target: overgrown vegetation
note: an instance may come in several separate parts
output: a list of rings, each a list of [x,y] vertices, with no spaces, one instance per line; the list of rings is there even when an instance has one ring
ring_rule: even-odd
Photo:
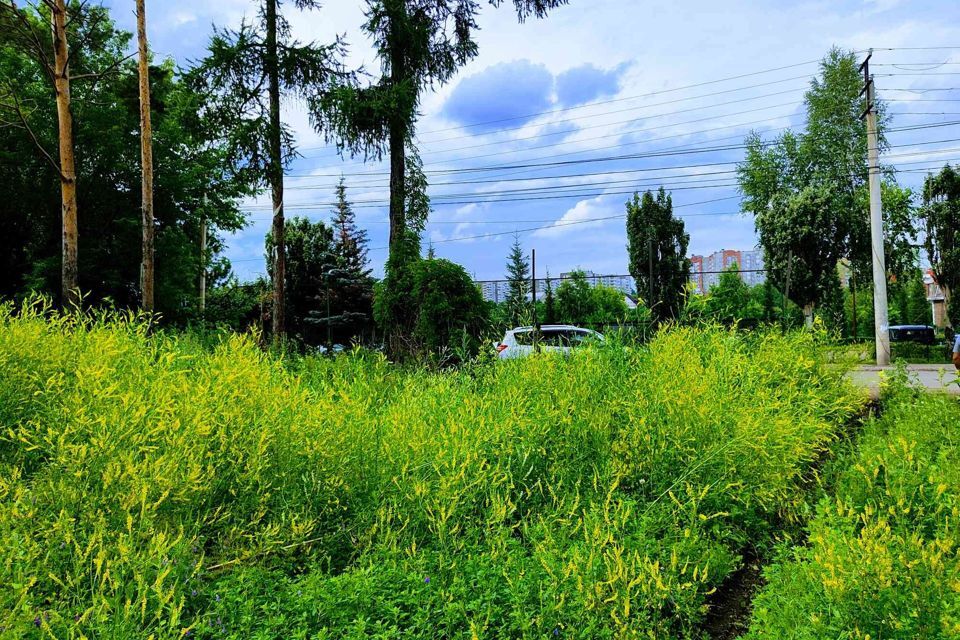
[[[888,398],[882,419],[870,421],[859,445],[835,465],[840,470],[833,495],[823,499],[809,528],[809,545],[785,550],[781,561],[766,572],[769,583],[755,601],[753,626],[748,638],[956,638],[960,632],[960,597],[956,594],[960,563],[956,551],[960,542],[960,445],[955,428],[960,421],[960,408],[955,399],[911,390],[899,381]]]
[[[19,310],[0,307],[0,626],[16,637],[383,637],[695,637],[708,596],[738,565],[746,546],[770,547],[783,526],[796,526],[807,510],[803,491],[816,461],[861,402],[837,371],[819,364],[814,334],[756,333],[746,338],[720,328],[666,330],[645,349],[585,348],[569,359],[541,357],[512,362],[478,363],[447,373],[397,369],[375,354],[282,360],[261,351],[252,338],[227,335],[212,349],[192,337],[149,332],[146,322],[131,316],[60,316],[38,306]]]

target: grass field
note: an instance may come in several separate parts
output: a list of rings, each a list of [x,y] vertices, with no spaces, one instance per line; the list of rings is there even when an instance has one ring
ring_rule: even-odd
[[[310,638],[697,637],[709,597],[739,565],[746,549],[772,549],[786,531],[799,531],[812,509],[806,498],[818,464],[863,401],[836,369],[821,365],[813,335],[741,335],[719,329],[677,329],[661,333],[646,349],[586,349],[574,357],[479,363],[445,372],[398,368],[367,352],[332,359],[281,357],[262,352],[251,337],[225,336],[215,347],[188,335],[150,334],[141,320],[113,315],[82,319],[5,306],[0,318],[0,636],[20,638]]]

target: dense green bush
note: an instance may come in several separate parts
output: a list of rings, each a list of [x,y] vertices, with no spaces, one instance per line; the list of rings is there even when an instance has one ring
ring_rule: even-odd
[[[785,551],[783,559],[765,573],[769,584],[756,599],[752,629],[747,638],[956,638],[960,633],[960,493],[960,407],[953,397],[916,393],[900,385],[889,398],[882,418],[869,423],[859,447],[838,461],[839,474],[834,496],[823,499],[809,528],[809,545]]]
[[[282,361],[264,353],[248,337],[226,336],[216,348],[166,333],[151,335],[136,317],[83,319],[0,306],[0,624],[12,637],[215,638],[656,637],[694,637],[710,594],[740,564],[744,547],[773,544],[775,531],[806,513],[803,488],[816,461],[861,401],[835,370],[820,365],[811,335],[756,334],[746,339],[722,329],[678,329],[660,334],[647,349],[586,348],[570,358],[548,357],[471,365],[446,373],[395,368],[378,356],[359,352],[336,359],[310,358]]]

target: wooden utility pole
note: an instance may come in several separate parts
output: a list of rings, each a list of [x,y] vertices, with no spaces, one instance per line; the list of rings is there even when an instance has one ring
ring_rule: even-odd
[[[271,188],[273,212],[272,233],[274,241],[272,334],[275,341],[281,340],[285,333],[285,226],[283,204],[283,175],[281,137],[279,70],[279,58],[277,36],[277,0],[266,0],[266,47],[265,64],[268,80],[269,108],[269,180]]]
[[[864,75],[864,87],[861,93],[866,95],[866,108],[863,114],[866,118],[867,130],[871,239],[874,292],[876,358],[878,366],[885,366],[890,364],[890,346],[887,295],[887,276],[885,264],[885,249],[884,245],[878,141],[875,102],[875,88],[873,79],[869,72],[869,61],[872,56],[872,49],[860,67]]]
[[[69,63],[69,53],[66,28],[66,0],[54,0],[50,6],[54,62],[53,72],[57,107],[59,147],[59,171],[61,187],[62,225],[62,275],[61,279],[62,299],[65,307],[79,307],[77,204],[75,163],[73,141],[73,125],[71,107]]]
[[[154,220],[153,197],[153,172],[151,106],[149,78],[149,58],[146,29],[145,0],[136,0],[139,62],[138,60],[141,137],[142,199],[142,224],[141,305],[144,310],[151,312],[154,308]]]

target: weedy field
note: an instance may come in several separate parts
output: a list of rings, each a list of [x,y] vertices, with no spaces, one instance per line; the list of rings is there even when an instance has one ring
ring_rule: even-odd
[[[250,336],[226,336],[213,347],[189,335],[149,334],[145,322],[131,316],[63,317],[37,307],[18,310],[6,305],[0,309],[0,630],[2,637],[113,638],[313,638],[698,637],[710,594],[740,565],[745,550],[772,549],[784,530],[800,530],[812,507],[805,501],[818,464],[863,401],[835,369],[822,366],[813,335],[739,334],[712,328],[666,330],[644,349],[592,348],[571,357],[480,363],[445,373],[399,368],[368,352],[330,359],[277,357],[261,351]]]
[[[960,406],[955,399],[913,391],[900,382],[887,400],[882,419],[869,421],[859,445],[836,460],[836,487],[822,500],[810,525],[808,546],[784,550],[782,560],[767,570],[768,585],[756,598],[751,640],[766,638],[960,638],[960,483]]]

